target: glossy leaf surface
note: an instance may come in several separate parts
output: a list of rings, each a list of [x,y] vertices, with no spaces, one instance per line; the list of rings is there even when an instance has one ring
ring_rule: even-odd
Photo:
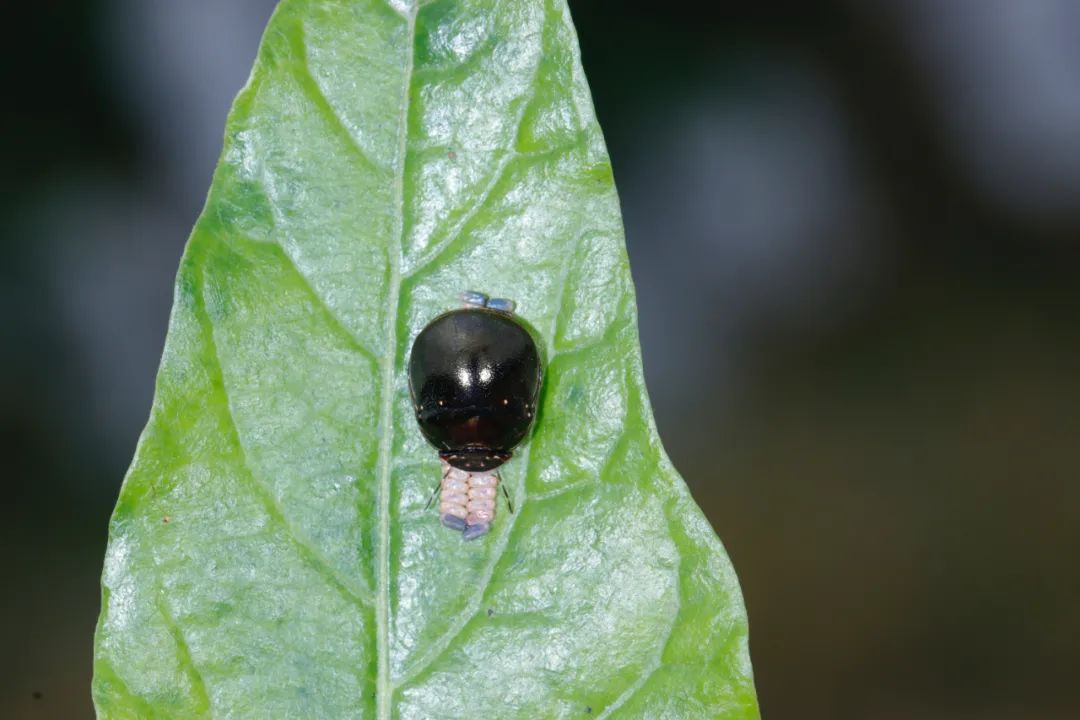
[[[741,596],[729,559],[660,447],[643,386],[633,293],[611,170],[582,70],[565,0],[435,1],[419,7],[404,0],[284,0],[267,30],[250,82],[236,101],[208,201],[183,257],[153,409],[112,520],[95,657],[94,697],[100,718],[757,718]],[[467,287],[513,299],[542,344],[547,370],[535,434],[502,470],[518,512],[501,511],[492,534],[471,544],[441,526],[425,502],[438,478],[438,459],[419,433],[411,411],[405,369],[411,339]]]

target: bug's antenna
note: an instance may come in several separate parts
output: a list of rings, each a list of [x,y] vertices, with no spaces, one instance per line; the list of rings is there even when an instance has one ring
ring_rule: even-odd
[[[507,488],[505,484],[501,484],[502,492],[507,502],[509,512],[514,515],[514,506],[510,496]]]

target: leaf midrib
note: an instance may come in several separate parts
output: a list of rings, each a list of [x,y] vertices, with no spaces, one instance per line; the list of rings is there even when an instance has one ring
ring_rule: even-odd
[[[378,426],[381,430],[378,452],[377,499],[376,513],[378,517],[375,602],[376,628],[376,720],[391,720],[393,690],[390,677],[389,618],[390,532],[390,488],[392,469],[394,390],[396,372],[402,255],[405,239],[405,216],[404,187],[407,155],[408,127],[414,62],[417,7],[414,3],[405,15],[407,54],[403,75],[402,101],[398,119],[398,142],[394,183],[394,206],[396,225],[396,243],[387,247],[388,270],[384,352],[381,364],[380,412]]]

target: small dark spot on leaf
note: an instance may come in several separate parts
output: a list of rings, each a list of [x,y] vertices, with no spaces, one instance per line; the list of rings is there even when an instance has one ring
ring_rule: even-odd
[[[165,515],[162,519],[162,523],[166,524],[170,523],[171,519],[171,517],[167,515]]]
[[[455,151],[452,150],[448,152],[447,156],[450,160],[454,160],[458,157]]]
[[[585,711],[587,714],[591,714],[592,712],[592,707],[590,706],[586,706]]]
[[[494,611],[492,608],[488,608],[487,611],[487,615],[489,618],[493,616],[494,615]]]
[[[36,700],[39,700],[43,698],[43,693],[40,691],[33,691],[32,694],[32,698]]]

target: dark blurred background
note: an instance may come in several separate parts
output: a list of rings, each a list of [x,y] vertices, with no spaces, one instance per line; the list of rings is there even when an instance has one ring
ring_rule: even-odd
[[[1074,0],[821,0],[789,3],[651,2],[572,0],[588,74],[620,187],[639,300],[647,377],[665,445],[725,542],[739,571],[751,619],[751,647],[763,712],[768,719],[1080,718],[1080,212],[1080,4]],[[44,0],[4,5],[0,217],[0,417],[3,478],[0,536],[6,559],[0,621],[0,718],[90,718],[91,645],[107,519],[148,410],[180,253],[210,181],[230,101],[245,80],[273,0]]]

